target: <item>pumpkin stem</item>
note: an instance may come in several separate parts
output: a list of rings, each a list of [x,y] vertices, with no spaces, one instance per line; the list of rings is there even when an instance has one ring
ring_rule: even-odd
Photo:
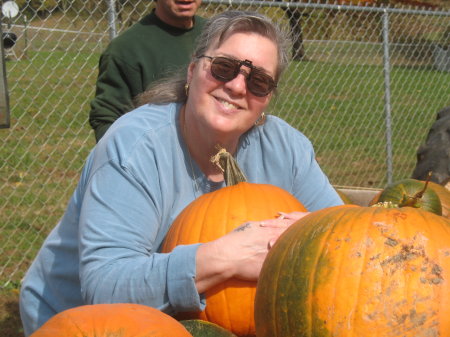
[[[226,185],[229,186],[235,185],[241,182],[246,182],[247,179],[242,171],[238,165],[236,160],[230,153],[226,151],[227,150],[219,145],[217,147],[219,151],[217,154],[211,157],[211,162],[217,166],[224,174],[224,177]]]
[[[432,171],[429,171],[423,189],[417,192],[415,195],[411,196],[404,194],[402,199],[399,204],[400,207],[411,207],[420,208],[420,206],[418,202],[423,196],[428,186],[432,173]]]

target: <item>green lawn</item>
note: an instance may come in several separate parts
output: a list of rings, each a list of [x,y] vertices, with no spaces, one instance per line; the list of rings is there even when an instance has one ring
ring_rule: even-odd
[[[329,177],[333,184],[342,186],[383,187],[386,183],[386,115],[384,101],[384,76],[382,66],[348,65],[311,62],[303,62],[299,64],[294,63],[288,71],[289,76],[287,84],[282,88],[284,95],[278,99],[273,109],[275,113],[283,117],[307,135],[314,144],[320,164]],[[392,134],[393,180],[404,178],[411,174],[415,164],[417,147],[422,143],[438,111],[449,104],[450,74],[424,68],[393,67],[391,74],[391,124]]]

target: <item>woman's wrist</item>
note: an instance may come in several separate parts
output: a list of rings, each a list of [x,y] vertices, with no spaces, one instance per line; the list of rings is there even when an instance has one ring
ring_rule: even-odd
[[[223,282],[234,276],[233,265],[228,257],[227,252],[223,249],[221,244],[222,238],[203,244],[198,248],[196,256],[196,285],[199,293],[202,293],[214,286]]]

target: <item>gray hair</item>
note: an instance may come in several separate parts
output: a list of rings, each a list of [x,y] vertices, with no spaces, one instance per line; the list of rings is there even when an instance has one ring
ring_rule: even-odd
[[[226,11],[215,16],[208,20],[196,42],[196,45],[191,62],[197,62],[199,57],[212,47],[218,47],[230,36],[236,33],[249,32],[255,33],[268,38],[277,45],[278,53],[278,63],[275,78],[277,83],[290,60],[288,33],[283,30],[270,19],[263,15],[256,12],[232,10],[234,11]],[[185,102],[187,98],[185,87],[187,80],[187,66],[186,68],[173,74],[172,76],[164,78],[151,84],[149,88],[144,92],[136,97],[135,104],[137,106],[150,103],[155,104],[164,104],[172,102]]]

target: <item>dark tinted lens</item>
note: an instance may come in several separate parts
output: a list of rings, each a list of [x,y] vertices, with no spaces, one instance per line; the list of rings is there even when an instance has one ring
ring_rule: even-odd
[[[248,88],[254,95],[259,96],[265,96],[271,92],[275,88],[275,84],[272,78],[268,75],[260,71],[253,69],[247,81]]]
[[[211,67],[211,75],[218,80],[227,82],[233,80],[239,73],[241,65],[246,63],[240,61],[224,57],[216,57],[212,58]],[[268,95],[276,86],[271,76],[270,76],[259,70],[252,67],[251,62],[250,63],[251,71],[246,80],[248,89],[250,92],[256,96],[262,97]]]
[[[236,76],[239,71],[239,62],[231,59],[220,57],[216,57],[218,58],[214,58],[211,64],[211,72],[213,76],[217,79],[222,80],[229,81],[236,77]]]

